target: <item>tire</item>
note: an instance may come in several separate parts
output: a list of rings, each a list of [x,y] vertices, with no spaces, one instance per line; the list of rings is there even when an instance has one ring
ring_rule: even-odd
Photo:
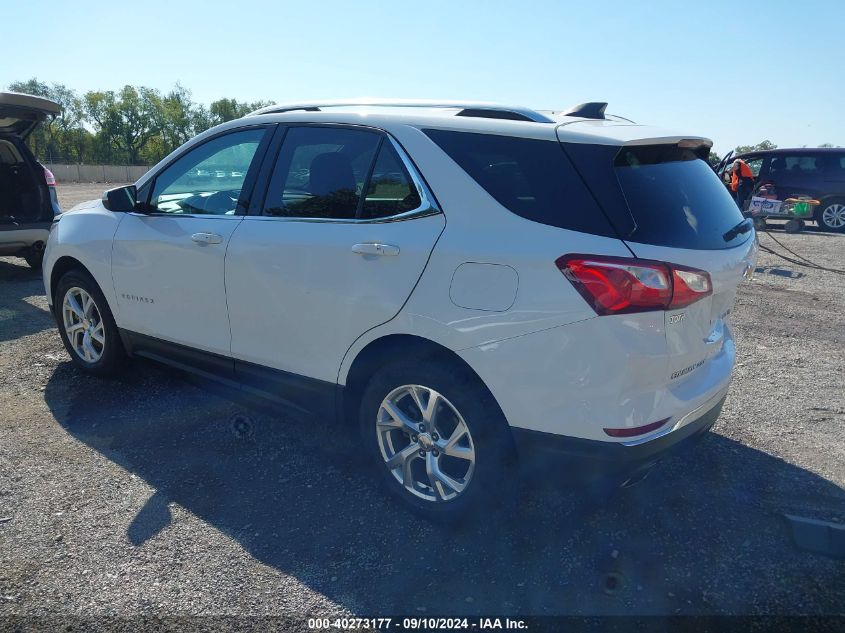
[[[43,249],[31,249],[22,256],[26,262],[32,269],[36,270],[40,270],[42,266],[43,257],[44,253]]]
[[[817,209],[815,219],[820,229],[835,232],[845,232],[845,198],[835,198],[824,201]]]
[[[359,430],[364,447],[376,469],[380,480],[390,493],[415,512],[430,519],[449,521],[470,517],[473,511],[488,502],[493,507],[500,507],[513,498],[513,447],[508,425],[499,407],[486,387],[471,373],[452,362],[426,359],[402,361],[387,364],[374,373],[364,390],[359,413]],[[433,415],[428,414],[432,396],[436,398]],[[390,458],[398,465],[393,470],[387,465]],[[404,484],[406,472],[410,472],[409,485]]]
[[[89,374],[104,377],[116,376],[126,361],[126,355],[112,313],[104,296],[94,279],[86,272],[75,269],[65,273],[57,283],[54,299],[54,311],[62,340],[71,358],[78,368]]]

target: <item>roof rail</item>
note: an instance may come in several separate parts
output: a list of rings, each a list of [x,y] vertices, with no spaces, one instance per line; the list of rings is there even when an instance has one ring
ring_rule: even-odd
[[[252,112],[248,116],[296,111],[319,111],[324,108],[335,107],[391,107],[460,109],[456,116],[492,118],[518,120],[545,123],[554,123],[554,120],[532,109],[521,107],[510,107],[493,103],[479,102],[458,102],[426,100],[362,99],[349,99],[301,103],[271,105]]]

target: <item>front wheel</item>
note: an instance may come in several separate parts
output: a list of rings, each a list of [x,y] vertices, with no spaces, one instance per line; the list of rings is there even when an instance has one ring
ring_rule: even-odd
[[[446,362],[425,360],[414,362],[396,362],[383,367],[373,375],[363,394],[360,411],[360,431],[364,445],[374,461],[381,479],[391,493],[414,510],[432,518],[455,519],[495,499],[497,507],[508,498],[512,476],[510,438],[504,417],[487,389],[466,370]]]
[[[125,362],[125,354],[113,316],[105,298],[94,279],[88,274],[80,270],[71,270],[63,275],[57,284],[54,302],[57,321],[63,342],[75,365],[87,373],[100,376],[107,376],[115,374]]]
[[[834,199],[826,202],[819,206],[816,215],[816,219],[820,229],[838,232],[845,232],[845,199]]]

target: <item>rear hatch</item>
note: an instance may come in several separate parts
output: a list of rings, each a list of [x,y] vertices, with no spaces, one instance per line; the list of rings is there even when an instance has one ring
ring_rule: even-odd
[[[25,139],[37,126],[49,116],[57,116],[61,111],[61,107],[58,103],[42,97],[12,92],[0,92],[0,135],[10,135]]]
[[[625,140],[622,145],[571,141],[571,136],[558,130],[559,139],[616,230],[636,258],[657,261],[705,272],[710,276],[712,292],[683,307],[664,311],[664,321],[671,381],[681,381],[692,375],[722,349],[727,321],[734,302],[738,285],[753,265],[756,249],[753,231],[705,159],[710,147],[708,140],[671,137]]]

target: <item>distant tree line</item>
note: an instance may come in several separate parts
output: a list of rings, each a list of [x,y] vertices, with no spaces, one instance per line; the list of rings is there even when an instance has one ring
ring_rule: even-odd
[[[90,91],[81,95],[61,83],[48,84],[34,79],[10,84],[7,90],[42,96],[57,102],[62,106],[62,113],[53,120],[47,120],[32,133],[28,140],[29,147],[40,161],[98,164],[152,165],[195,135],[218,124],[241,117],[254,110],[273,102],[242,102],[229,98],[221,98],[207,106],[194,102],[189,91],[178,83],[166,94],[150,87],[125,85],[120,91]]]
[[[28,143],[37,158],[43,162],[68,162],[72,163],[152,165],[198,133],[218,124],[241,117],[256,109],[272,103],[268,101],[240,102],[232,98],[222,98],[206,106],[192,100],[190,91],[178,83],[166,94],[150,87],[125,85],[120,91],[90,91],[81,95],[60,83],[49,84],[33,79],[9,84],[8,90],[42,96],[57,102],[64,108],[60,115],[38,127],[29,137]],[[737,146],[734,154],[776,148],[775,144],[767,140],[755,145]],[[722,158],[711,150],[708,160],[715,167]],[[819,147],[833,147],[829,142]]]

